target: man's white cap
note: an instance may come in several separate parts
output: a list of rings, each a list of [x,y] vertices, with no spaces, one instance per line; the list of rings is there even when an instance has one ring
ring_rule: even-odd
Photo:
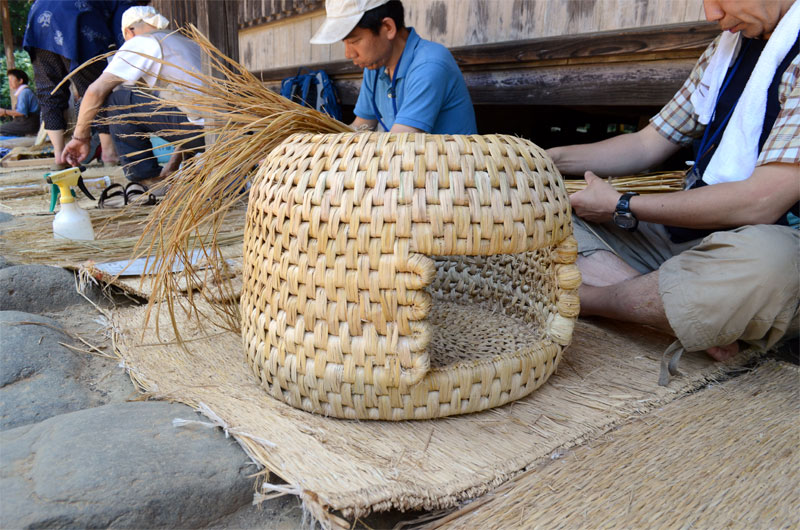
[[[313,44],[330,44],[343,40],[354,29],[366,11],[385,4],[390,0],[326,0],[326,19],[310,41]]]
[[[121,25],[123,33],[125,29],[141,21],[146,23],[159,29],[166,29],[169,25],[169,21],[161,15],[151,6],[134,6],[129,8],[123,13]]]

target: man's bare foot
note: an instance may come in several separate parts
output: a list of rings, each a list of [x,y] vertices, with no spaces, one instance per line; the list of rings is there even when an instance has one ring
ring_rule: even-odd
[[[149,178],[136,181],[148,188],[148,189],[156,186],[160,183],[163,182],[164,178],[160,177],[151,177],[153,178]]]
[[[141,180],[137,182],[146,187],[149,193],[150,193],[157,197],[161,197],[165,195],[167,190],[165,183],[165,178],[160,176]]]
[[[738,342],[735,342],[725,346],[719,346],[710,348],[706,350],[707,354],[713,358],[717,361],[726,361],[730,359],[736,355],[739,351],[739,347]]]
[[[119,165],[119,157],[110,134],[100,133],[99,137],[101,145],[101,160],[105,167],[109,167]]]

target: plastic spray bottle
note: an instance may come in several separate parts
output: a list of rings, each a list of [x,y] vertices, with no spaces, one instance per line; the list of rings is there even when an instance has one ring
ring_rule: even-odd
[[[89,240],[94,240],[95,236],[89,213],[78,206],[71,188],[73,186],[79,186],[88,197],[93,198],[84,185],[79,168],[75,167],[60,171],[46,174],[47,182],[53,184],[51,196],[51,212],[54,208],[56,199],[60,193],[60,208],[53,221],[53,234],[55,239]]]

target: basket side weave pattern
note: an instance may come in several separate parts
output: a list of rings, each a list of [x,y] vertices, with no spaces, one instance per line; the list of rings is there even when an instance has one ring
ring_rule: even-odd
[[[269,155],[251,191],[245,234],[242,330],[248,362],[270,394],[299,408],[338,417],[393,420],[431,418],[485,409],[523,396],[542,384],[555,368],[563,348],[569,341],[578,306],[577,288],[581,278],[577,272],[568,198],[558,173],[542,150],[525,140],[507,136],[455,136],[375,134],[293,135]]]

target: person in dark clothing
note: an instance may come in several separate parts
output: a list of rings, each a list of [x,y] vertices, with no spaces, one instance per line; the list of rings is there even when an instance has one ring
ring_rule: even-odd
[[[124,11],[137,3],[129,0],[79,0],[73,1],[51,0],[36,0],[31,8],[23,41],[23,47],[31,57],[41,110],[42,119],[53,146],[57,165],[64,165],[61,155],[64,145],[64,133],[67,126],[63,113],[69,106],[69,85],[65,84],[52,95],[53,89],[69,74],[85,61],[105,53],[124,42],[121,32],[121,18]],[[79,96],[83,96],[88,86],[102,74],[106,63],[101,60],[78,71],[70,80]],[[97,125],[94,131],[99,132],[104,162],[116,162],[117,156],[107,126]]]

